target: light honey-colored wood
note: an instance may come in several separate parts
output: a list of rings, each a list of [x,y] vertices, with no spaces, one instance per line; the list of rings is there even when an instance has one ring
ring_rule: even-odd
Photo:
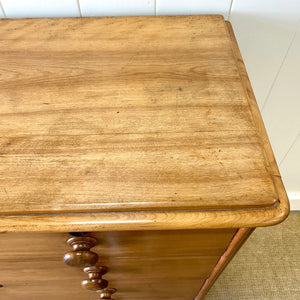
[[[0,162],[1,176],[6,179],[2,183],[2,213],[70,212],[75,210],[84,211],[149,210],[178,209],[261,207],[275,202],[278,197],[273,187],[273,183],[264,166],[264,157],[259,145],[260,141],[255,132],[233,131],[217,132],[167,133],[118,135],[110,134],[103,136],[90,135],[86,136],[60,136],[26,138],[8,139],[15,145],[4,148]]]
[[[218,228],[254,227],[275,225],[283,221],[289,215],[289,204],[281,177],[274,176],[273,180],[278,188],[278,193],[281,200],[279,204],[269,209],[250,209],[244,210],[240,209],[228,210],[205,210],[165,212],[138,212],[122,213],[118,212],[104,213],[57,214],[9,216],[2,216],[0,220],[1,227],[11,232],[46,232],[87,231],[110,231],[115,230],[119,231],[130,230],[158,230],[185,229]]]
[[[179,16],[173,17],[93,18],[83,19],[1,20],[0,63],[0,100],[0,146],[0,196],[1,212],[4,216],[0,221],[1,230],[20,231],[76,230],[83,224],[87,230],[115,230],[114,223],[126,229],[156,228],[155,220],[165,228],[192,227],[200,228],[204,226],[202,220],[209,218],[207,227],[215,222],[213,227],[250,226],[279,222],[286,214],[287,200],[282,185],[272,178],[279,175],[251,90],[235,42],[229,35],[222,16]],[[237,210],[237,216],[230,215],[225,223],[221,214],[231,214],[226,209]],[[183,220],[183,224],[176,224],[177,220]]]
[[[81,288],[81,282],[93,289],[106,286],[116,288],[115,300],[163,299],[178,300],[201,299],[233,256],[255,227],[276,224],[285,219],[289,211],[289,204],[275,160],[231,26],[220,16],[177,16],[166,17],[0,20],[0,275],[1,281],[0,298],[13,300],[18,299],[100,299],[98,294]],[[66,232],[81,232],[87,241],[92,236],[99,241],[85,246],[82,253],[72,252],[66,241],[69,237]],[[82,270],[66,266],[62,259],[78,257],[81,266],[89,265],[106,266],[108,271],[101,280],[96,267],[91,267],[90,280]]]
[[[109,281],[109,286],[118,289],[113,298],[117,300],[140,299],[194,299],[201,285],[208,276],[216,264],[220,256],[226,249],[236,230],[231,228],[221,230],[155,231],[99,232],[89,234],[98,239],[99,244],[91,249],[99,255],[98,266],[104,265],[108,267],[108,272],[102,277]],[[0,235],[0,283],[3,287],[0,291],[0,298],[13,300],[20,299],[41,299],[46,300],[55,298],[67,300],[98,299],[97,293],[81,288],[81,282],[89,277],[79,269],[66,266],[63,262],[63,256],[70,248],[66,241],[69,236],[65,233],[5,233]]]
[[[1,231],[79,231],[84,226],[85,230],[168,229],[184,228],[249,227],[270,225],[282,221],[288,213],[288,202],[277,167],[234,36],[229,27],[229,33],[221,16],[197,16],[193,17],[130,18],[14,20],[0,20],[0,27],[4,33],[0,53],[1,66],[1,146],[0,173],[2,177],[0,195],[2,217],[0,223]],[[101,33],[101,39],[95,39],[95,33],[103,27],[116,33]],[[140,42],[141,37],[151,44],[151,48]],[[65,30],[72,25],[72,35]],[[18,38],[21,31],[25,38]],[[121,211],[131,212],[124,215]]]
[[[264,148],[265,159],[266,159],[270,174],[274,176],[280,176],[280,174],[273,151],[264,125],[262,117],[253,92],[247,73],[238,45],[237,41],[235,37],[233,29],[230,22],[226,21],[226,25],[228,30],[228,33],[232,42],[232,46],[239,72],[242,80],[245,93],[251,110],[252,116],[256,126],[257,131],[262,141],[262,144]]]

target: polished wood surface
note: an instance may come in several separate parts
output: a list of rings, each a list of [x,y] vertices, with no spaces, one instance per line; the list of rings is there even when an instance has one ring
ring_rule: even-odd
[[[17,232],[50,232],[83,231],[95,231],[99,230],[106,231],[118,230],[116,231],[135,230],[162,230],[216,228],[253,227],[274,225],[283,221],[289,215],[289,204],[285,190],[282,181],[280,177],[275,176],[273,179],[278,189],[279,198],[282,199],[279,204],[269,209],[211,210],[180,211],[172,212],[168,211],[162,212],[147,212],[143,211],[139,212],[121,213],[114,212],[104,213],[56,214],[5,216],[0,217],[0,227],[2,231]]]
[[[215,266],[210,275],[205,281],[202,286],[198,294],[194,299],[195,300],[199,300],[204,298],[210,288],[214,283],[231,260],[240,248],[245,242],[252,233],[254,230],[254,228],[240,228],[236,233],[233,238],[230,242],[226,250],[222,255]]]
[[[81,282],[81,286],[86,289],[94,291],[99,291],[103,289],[107,288],[109,282],[101,277],[106,274],[108,272],[108,268],[105,266],[92,266],[90,267],[86,267],[83,271],[88,274],[89,279],[84,280]]]
[[[95,232],[90,234],[98,239],[99,243],[96,247],[92,248],[99,256],[98,266],[104,265],[108,267],[108,272],[102,277],[109,281],[109,286],[118,289],[112,298],[117,300],[164,299],[176,300],[183,299],[191,300],[196,296],[202,284],[212,271],[220,256],[226,249],[236,231],[235,229],[217,229],[215,230],[142,231],[104,232]],[[28,300],[35,299],[52,300],[55,294],[56,299],[72,300],[80,300],[84,299],[95,300],[99,298],[97,293],[81,288],[81,282],[88,277],[81,269],[67,267],[62,260],[64,253],[70,249],[66,241],[69,237],[67,233],[2,233],[0,237],[0,276],[3,287],[0,291],[0,298],[14,300],[21,299]]]
[[[110,297],[116,292],[116,289],[112,288],[107,288],[105,289],[104,289],[100,291],[99,290],[100,299],[109,299],[114,300],[114,299]]]
[[[67,243],[72,247],[72,251],[70,251],[64,254],[63,260],[65,264],[72,267],[76,267],[83,268],[91,266],[93,266],[97,263],[98,259],[98,255],[94,252],[90,250],[92,247],[96,246],[98,242],[96,238],[83,236],[81,237],[73,237],[69,239],[68,239]]]
[[[289,204],[252,90],[232,31],[220,16],[191,16],[187,17],[156,17],[20,20],[0,20],[3,36],[0,42],[1,77],[0,104],[1,122],[0,197],[1,211],[4,217],[0,219],[1,231],[78,231],[117,230],[251,227],[275,224],[283,220],[288,214]],[[93,38],[101,28],[108,28],[99,39]],[[73,31],[70,35],[66,29],[71,27]]]
[[[258,134],[262,141],[262,145],[264,149],[265,158],[267,162],[267,166],[270,174],[273,176],[280,177],[280,174],[273,151],[264,125],[263,120],[252,89],[251,84],[248,77],[246,68],[243,61],[234,32],[232,26],[230,22],[226,21],[227,30],[232,43],[233,51],[236,61],[237,66],[242,80],[244,89],[251,111],[253,119],[255,123]],[[281,189],[283,188],[275,183],[276,188]]]
[[[275,160],[232,29],[220,16],[180,16],[174,17],[153,17],[17,20],[0,20],[1,37],[0,42],[0,204],[1,208],[0,231],[0,299],[29,299],[112,299],[112,288],[118,289],[113,298],[117,300],[163,299],[178,300],[201,299],[254,227],[276,224],[285,219],[289,211],[289,204]],[[63,260],[69,264],[80,268],[71,268],[64,264]],[[109,287],[100,294],[99,288]],[[85,290],[80,284],[92,290]]]
[[[0,201],[2,214],[14,215],[19,214],[113,211],[155,211],[191,209],[232,209],[272,207],[278,204],[279,195],[272,179],[272,175],[243,85],[224,21],[221,16],[190,16],[186,17],[156,17],[14,20],[0,20],[1,35],[0,48],[1,76],[0,106],[1,120]]]

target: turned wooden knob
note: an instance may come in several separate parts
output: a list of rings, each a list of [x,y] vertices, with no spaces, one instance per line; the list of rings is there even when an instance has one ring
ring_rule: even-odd
[[[96,264],[98,259],[98,255],[90,250],[93,247],[98,243],[97,239],[96,239],[92,237],[73,237],[69,239],[68,238],[67,243],[74,249],[71,251],[66,253],[63,258],[64,263],[72,267],[76,267],[83,268],[90,266],[92,266]]]
[[[117,290],[114,288],[107,288],[97,291],[100,295],[100,299],[106,299],[115,300],[111,298],[112,294],[114,294]]]
[[[85,268],[84,267],[84,272],[88,273],[89,279],[82,281],[82,286],[87,289],[96,291],[101,290],[106,288],[109,282],[101,277],[108,271],[108,268],[104,266],[93,266]]]

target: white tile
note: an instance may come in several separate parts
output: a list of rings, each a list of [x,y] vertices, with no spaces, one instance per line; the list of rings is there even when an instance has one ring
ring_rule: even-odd
[[[267,101],[262,112],[262,114],[277,161],[280,163],[284,157],[300,131],[300,52],[300,31],[296,36],[279,73]]]
[[[290,210],[293,211],[300,211],[300,194],[296,196],[299,198],[290,198],[294,196],[290,196],[288,193],[288,195],[290,203]]]
[[[207,0],[156,0],[156,15],[179,15],[202,14],[222,14],[226,18],[228,17],[228,13],[230,8],[231,0],[213,0],[215,1]]]
[[[80,4],[82,16],[122,16],[143,15],[155,15],[155,0],[80,0]]]
[[[292,40],[297,22],[300,18],[300,0],[233,0],[233,3],[230,17],[238,42],[259,106],[262,108],[289,46]]]
[[[0,5],[0,18],[4,18],[5,17],[1,7]]]
[[[8,18],[20,18],[51,17],[75,17],[80,16],[78,6],[76,0],[14,0],[1,0],[1,2]]]
[[[289,197],[291,201],[291,208],[295,210],[300,208],[300,133],[295,142],[285,158],[280,166],[281,174]]]

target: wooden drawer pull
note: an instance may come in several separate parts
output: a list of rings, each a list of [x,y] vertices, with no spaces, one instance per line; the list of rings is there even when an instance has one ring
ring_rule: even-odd
[[[108,299],[113,300],[115,299],[111,298],[112,294],[114,294],[117,290],[114,288],[107,288],[97,291],[100,295],[100,299]]]
[[[95,291],[100,294],[100,299],[108,299],[113,300],[110,296],[117,291],[113,288],[107,288],[109,282],[101,277],[108,272],[108,268],[105,266],[96,266],[98,259],[98,255],[90,250],[90,249],[98,244],[97,239],[80,233],[72,233],[73,237],[68,239],[67,243],[73,248],[72,251],[68,252],[64,255],[63,260],[68,266],[75,267],[83,268],[83,271],[88,274],[89,278],[81,282],[81,286],[89,290]]]
[[[92,266],[90,267],[84,268],[84,272],[88,274],[89,278],[89,279],[82,281],[81,285],[85,288],[87,289],[96,291],[101,290],[107,287],[108,283],[109,282],[101,277],[108,271],[108,268],[104,266]]]
[[[90,250],[92,247],[96,246],[98,242],[96,238],[86,236],[84,237],[73,237],[68,239],[67,242],[73,249],[72,251],[68,252],[64,255],[63,260],[68,266],[75,267],[83,268],[95,265],[96,264],[98,259],[98,255]]]

